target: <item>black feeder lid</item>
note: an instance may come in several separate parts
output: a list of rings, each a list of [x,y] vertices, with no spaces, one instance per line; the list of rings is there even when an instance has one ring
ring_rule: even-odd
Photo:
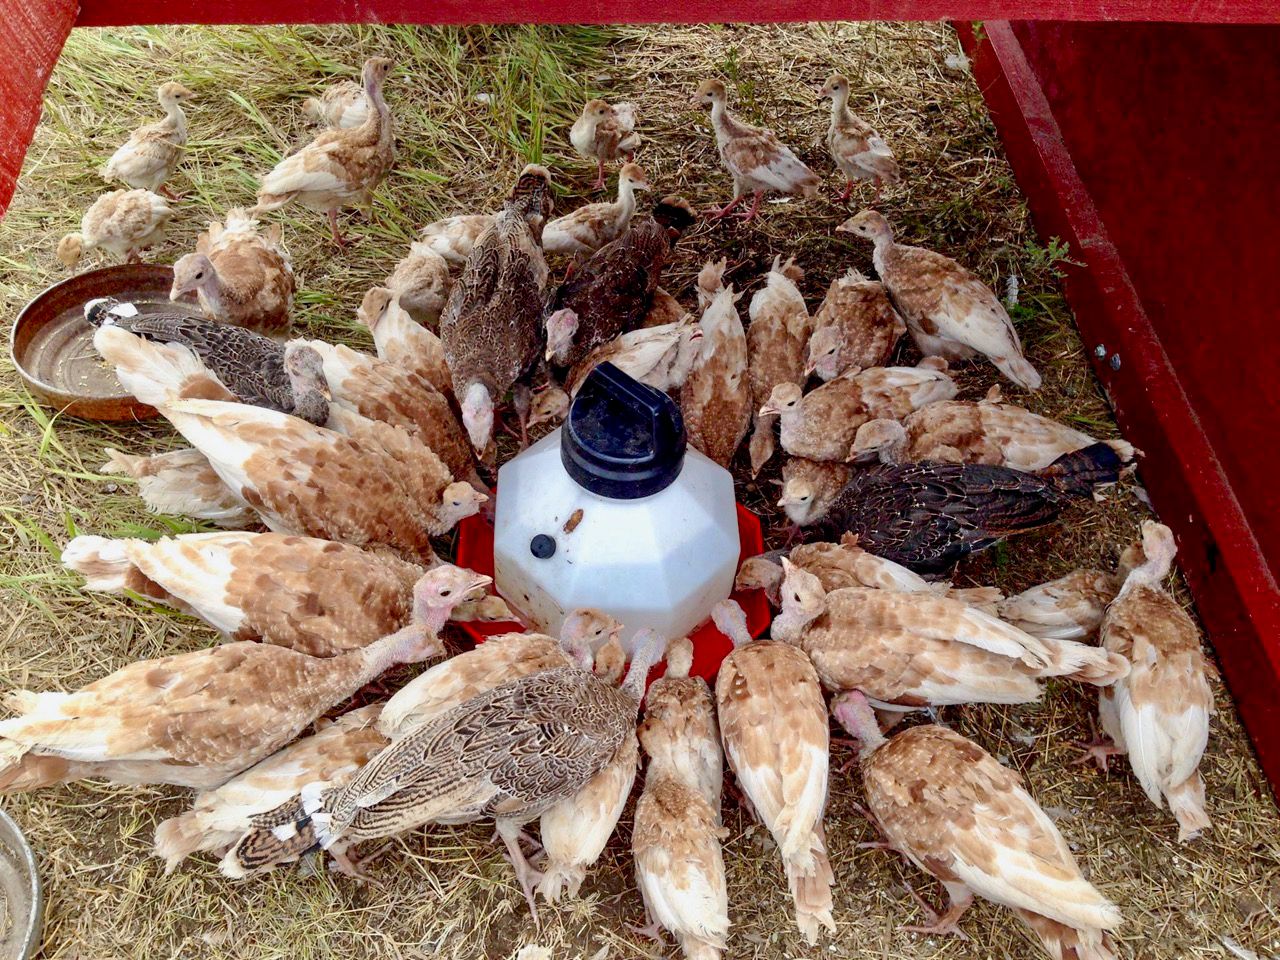
[[[625,374],[608,361],[598,365],[586,379],[573,402],[561,436],[561,460],[567,472],[584,490],[613,499],[636,499],[656,494],[671,484],[682,470],[687,441],[680,409],[668,395]]]

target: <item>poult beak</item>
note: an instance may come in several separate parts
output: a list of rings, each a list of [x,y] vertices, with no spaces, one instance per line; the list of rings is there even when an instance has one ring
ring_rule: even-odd
[[[769,403],[767,403],[762,406],[758,412],[758,416],[763,416],[776,415],[780,414],[780,410],[776,407]]]
[[[816,369],[816,361],[807,363],[804,369],[804,375],[806,379],[812,376]]]

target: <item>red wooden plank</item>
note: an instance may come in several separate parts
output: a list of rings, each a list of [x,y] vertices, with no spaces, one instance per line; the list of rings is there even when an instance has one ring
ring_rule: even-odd
[[[376,22],[455,24],[492,23],[629,23],[780,22],[827,20],[1049,19],[1259,23],[1280,22],[1280,7],[1272,0],[1116,0],[949,0],[733,0],[553,0],[541,3],[520,3],[503,0],[281,0],[268,3],[252,0],[84,0],[78,25],[97,26],[155,23],[257,23]]]
[[[1157,330],[1063,140],[1061,129],[1009,23],[986,21],[981,43],[964,23],[959,28],[980,85],[1041,235],[1063,237],[1082,266],[1067,269],[1066,290],[1086,344],[1106,347],[1094,363],[1127,437],[1145,451],[1140,474],[1162,519],[1175,530],[1179,547],[1179,560],[1244,721],[1273,787],[1280,787],[1280,711],[1275,694],[1280,687],[1280,591],[1220,459],[1165,350]],[[1134,216],[1144,199],[1139,190],[1130,196]],[[1151,255],[1160,256],[1160,237],[1153,234]],[[1242,356],[1242,373],[1252,363]],[[1119,369],[1113,369],[1112,356],[1119,356]]]
[[[77,6],[74,0],[3,0],[0,4],[0,61],[7,65],[0,73],[0,218],[4,214],[13,195],[28,145],[40,117],[43,94],[50,75],[75,19]]]

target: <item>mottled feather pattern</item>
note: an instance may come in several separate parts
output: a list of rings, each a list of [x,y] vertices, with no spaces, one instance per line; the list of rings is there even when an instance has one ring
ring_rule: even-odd
[[[497,402],[541,357],[546,337],[542,324],[544,288],[549,275],[538,236],[524,215],[525,203],[512,200],[476,242],[461,275],[450,294],[440,322],[440,333],[456,396],[464,396],[470,383],[483,383]]]
[[[721,288],[704,312],[701,320],[702,336],[701,354],[681,389],[680,402],[690,445],[724,467],[730,463],[750,424],[751,416],[751,392],[747,374],[748,360],[746,335],[736,307],[733,288]]]
[[[574,793],[608,763],[634,725],[636,705],[628,696],[574,667],[564,667],[506,683],[420,725],[374,758],[351,783],[324,799],[329,842],[339,838],[347,842],[388,835],[443,817],[447,823],[490,816],[528,821]]]
[[[648,311],[663,267],[670,254],[671,244],[667,230],[649,216],[632,222],[631,228],[622,236],[603,246],[593,254],[557,289],[552,302],[552,310],[571,309],[578,315],[578,327],[565,365],[572,366],[584,359],[591,350],[640,325]]]

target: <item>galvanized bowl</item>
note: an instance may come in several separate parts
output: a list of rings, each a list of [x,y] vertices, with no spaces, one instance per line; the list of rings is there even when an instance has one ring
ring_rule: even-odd
[[[150,419],[159,415],[154,408],[136,400],[123,389],[112,370],[99,357],[92,344],[94,329],[82,316],[85,302],[106,296],[134,303],[142,313],[161,310],[201,315],[194,305],[169,302],[168,296],[172,283],[172,268],[166,265],[126,264],[87,271],[45,289],[21,311],[13,326],[10,344],[12,359],[29,392],[41,402],[68,415],[86,419],[117,421]]]
[[[28,960],[36,954],[41,942],[43,914],[43,897],[37,864],[33,851],[19,827],[4,811],[0,809],[0,899],[0,960]]]

